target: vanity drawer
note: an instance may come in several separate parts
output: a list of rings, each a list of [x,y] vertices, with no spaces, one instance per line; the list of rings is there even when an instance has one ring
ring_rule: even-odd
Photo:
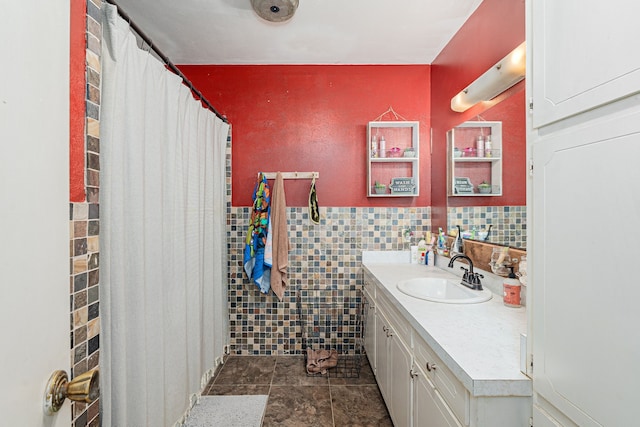
[[[453,374],[435,354],[432,350],[421,337],[414,335],[414,356],[415,362],[431,381],[449,406],[452,411],[464,425],[469,425],[469,404],[470,398],[469,393]]]

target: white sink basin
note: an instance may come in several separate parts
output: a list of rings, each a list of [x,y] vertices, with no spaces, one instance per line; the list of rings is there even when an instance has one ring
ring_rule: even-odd
[[[492,298],[492,293],[485,289],[481,291],[471,289],[459,284],[460,279],[455,280],[447,278],[422,277],[402,281],[397,284],[397,288],[402,292],[412,297],[434,302],[457,304],[469,304],[485,302]]]

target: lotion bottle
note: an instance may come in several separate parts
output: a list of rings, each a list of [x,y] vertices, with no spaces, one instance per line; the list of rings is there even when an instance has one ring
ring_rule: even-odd
[[[514,266],[509,266],[510,271],[508,277],[504,281],[503,288],[504,292],[503,301],[505,306],[512,307],[516,308],[521,306],[521,284],[514,273]]]
[[[426,264],[427,250],[426,240],[422,239],[418,242],[418,249],[417,247],[418,253],[418,263],[421,264]]]

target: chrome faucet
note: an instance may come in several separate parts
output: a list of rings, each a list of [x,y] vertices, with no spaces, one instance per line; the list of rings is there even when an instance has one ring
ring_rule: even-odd
[[[469,269],[463,267],[459,267],[466,272],[464,272],[461,284],[462,285],[474,290],[483,290],[480,279],[485,277],[483,275],[478,273],[474,272],[473,267],[473,263],[471,259],[467,256],[462,254],[455,254],[451,259],[448,265],[449,268],[453,268],[455,259],[456,260],[459,258],[466,259],[469,265]]]

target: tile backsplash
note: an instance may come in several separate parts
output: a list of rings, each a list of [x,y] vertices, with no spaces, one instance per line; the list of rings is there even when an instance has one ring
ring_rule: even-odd
[[[100,256],[99,249],[100,216],[99,212],[100,134],[99,128],[101,71],[100,55],[101,25],[100,1],[91,0],[86,3],[85,64],[86,79],[84,152],[85,156],[85,186],[86,200],[79,202],[71,202],[69,206],[70,266],[70,350],[71,378],[100,366],[100,335],[101,327],[99,291]],[[99,396],[90,404],[82,402],[71,402],[71,425],[75,427],[96,427],[101,424]]]
[[[228,232],[230,285],[229,289],[230,343],[231,352],[238,354],[299,354],[302,350],[301,335],[296,308],[296,290],[305,289],[322,291],[331,289],[338,298],[355,298],[362,283],[360,266],[364,250],[386,251],[407,249],[402,238],[402,229],[409,228],[420,235],[430,229],[430,208],[391,208],[329,207],[320,209],[321,219],[320,224],[314,224],[309,220],[308,207],[288,208],[287,214],[291,247],[289,254],[289,286],[282,301],[278,300],[273,293],[261,294],[256,285],[250,282],[243,270],[242,262],[250,211],[250,207],[232,207],[230,210]]]
[[[526,206],[470,206],[468,207],[449,207],[447,210],[448,223],[449,227],[460,225],[463,230],[471,230],[474,226],[479,230],[484,229],[488,229],[489,225],[492,225],[491,233],[488,240],[493,243],[519,248],[526,248]]]

